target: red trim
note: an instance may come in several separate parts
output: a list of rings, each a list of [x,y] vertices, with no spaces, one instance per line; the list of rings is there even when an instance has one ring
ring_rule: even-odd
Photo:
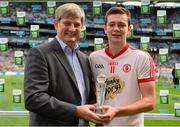
[[[138,79],[138,83],[148,82],[151,81],[155,81],[155,73],[154,69],[155,71],[154,67],[154,63],[150,55],[148,54],[150,53],[147,53],[149,58],[150,70],[150,78],[140,79]]]
[[[105,52],[109,57],[113,59],[119,56],[125,52],[129,47],[128,43],[127,45],[126,43],[125,47],[116,54],[114,55],[109,52],[109,44],[106,48],[105,46]]]
[[[150,77],[155,77],[155,66],[153,61],[150,55],[149,56],[149,52],[148,54],[150,63]]]
[[[138,83],[142,83],[151,81],[155,81],[155,78],[153,77],[149,78],[143,79],[138,79]]]

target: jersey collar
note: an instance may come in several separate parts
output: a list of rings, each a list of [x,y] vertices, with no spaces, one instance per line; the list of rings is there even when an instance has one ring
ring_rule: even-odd
[[[116,54],[114,54],[114,55],[109,52],[109,45],[106,46],[108,47],[105,47],[105,52],[109,57],[113,59],[119,56],[125,52],[129,47],[128,43],[127,45],[126,43],[125,47]]]

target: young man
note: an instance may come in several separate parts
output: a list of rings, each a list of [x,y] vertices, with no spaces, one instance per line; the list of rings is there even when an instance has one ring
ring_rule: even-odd
[[[90,110],[95,110],[95,105],[88,105],[88,103],[94,102],[95,96],[93,93],[93,87],[91,81],[91,74],[89,65],[89,61],[86,55],[79,51],[79,48],[75,41],[80,37],[80,33],[82,28],[84,24],[85,16],[83,10],[77,5],[72,3],[68,3],[61,6],[56,9],[55,17],[54,26],[57,32],[57,36],[49,43],[44,44],[40,46],[30,49],[29,54],[27,58],[25,69],[25,79],[24,83],[25,105],[26,109],[30,111],[30,126],[76,126],[78,125],[83,126],[88,125],[86,121],[92,121],[96,123],[101,123],[101,119],[93,112]]]
[[[141,51],[130,46],[127,42],[127,34],[131,31],[130,24],[130,12],[124,8],[120,7],[113,7],[108,10],[105,17],[105,25],[104,29],[108,39],[108,46],[100,50],[93,52],[90,56],[90,61],[93,74],[95,80],[100,73],[106,75],[106,89],[104,110],[104,114],[98,115],[107,123],[103,125],[116,126],[144,126],[144,119],[143,112],[149,111],[153,109],[155,105],[155,91],[154,64],[152,59],[148,53]]]

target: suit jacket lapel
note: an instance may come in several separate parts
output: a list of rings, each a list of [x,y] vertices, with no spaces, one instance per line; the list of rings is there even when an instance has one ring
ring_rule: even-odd
[[[52,44],[52,48],[53,48],[55,52],[54,52],[60,62],[64,67],[67,72],[73,81],[77,88],[78,90],[78,87],[76,79],[73,71],[68,61],[68,59],[67,59],[65,54],[63,50],[58,42],[56,38],[50,43],[54,43]]]
[[[87,65],[85,58],[84,59],[82,55],[79,51],[77,54],[77,55],[81,65],[83,73],[84,79],[84,83],[86,84],[84,84],[86,88],[87,92],[86,91],[87,95],[89,94],[90,86],[89,81],[88,83],[89,79],[89,78],[87,74],[87,68],[88,70]]]

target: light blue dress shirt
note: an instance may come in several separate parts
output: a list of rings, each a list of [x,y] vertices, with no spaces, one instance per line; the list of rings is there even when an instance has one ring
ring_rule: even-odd
[[[66,44],[56,36],[57,39],[65,54],[70,64],[75,75],[76,80],[78,85],[79,91],[80,92],[82,101],[81,102],[82,105],[86,103],[86,89],[85,85],[84,78],[80,63],[76,54],[79,50],[79,47],[76,43],[76,47],[73,49],[72,49]],[[83,126],[85,125],[85,121],[83,119],[79,119],[79,126]]]
[[[82,99],[81,104],[85,104],[86,102],[86,89],[84,79],[83,73],[80,63],[76,54],[79,50],[79,47],[76,43],[76,47],[73,49],[72,49],[66,44],[59,39],[57,35],[56,37],[62,48],[70,64],[75,75],[78,86],[81,96]]]

